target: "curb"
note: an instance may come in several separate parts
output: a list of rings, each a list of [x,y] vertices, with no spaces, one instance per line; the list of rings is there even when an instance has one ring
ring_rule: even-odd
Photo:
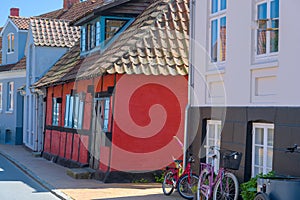
[[[30,170],[25,166],[7,154],[3,152],[0,149],[0,154],[8,160],[23,172],[31,178],[37,182],[43,187],[49,191],[50,192],[57,197],[62,200],[73,200],[73,198],[60,191],[55,189],[50,189],[55,187],[52,186],[52,185],[46,182],[39,177]]]

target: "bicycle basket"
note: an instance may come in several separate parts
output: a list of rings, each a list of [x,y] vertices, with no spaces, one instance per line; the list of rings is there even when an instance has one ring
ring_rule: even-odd
[[[237,151],[234,151],[227,150],[225,151],[221,151],[220,160],[220,166],[227,169],[238,170],[239,168],[242,156],[242,153],[238,152],[236,153],[238,154],[232,154]]]

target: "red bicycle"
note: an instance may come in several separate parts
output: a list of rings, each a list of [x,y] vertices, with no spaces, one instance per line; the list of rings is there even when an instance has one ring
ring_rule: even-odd
[[[163,193],[166,195],[171,195],[175,188],[176,188],[179,193],[183,198],[188,199],[193,199],[194,195],[195,194],[197,190],[198,176],[192,172],[191,164],[195,162],[195,161],[191,153],[186,167],[184,171],[183,168],[181,164],[183,160],[174,160],[176,166],[175,168],[169,167],[167,167],[162,185]]]

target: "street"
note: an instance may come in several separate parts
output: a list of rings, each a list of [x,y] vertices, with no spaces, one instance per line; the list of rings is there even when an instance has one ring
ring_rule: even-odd
[[[16,200],[20,199],[25,200],[39,200],[41,199],[46,200],[50,200],[59,199],[44,188],[39,184],[24,173],[9,161],[1,155],[0,156],[0,200]]]

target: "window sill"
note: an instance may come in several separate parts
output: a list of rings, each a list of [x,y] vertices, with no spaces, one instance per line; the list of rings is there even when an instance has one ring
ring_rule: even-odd
[[[255,55],[252,62],[253,65],[259,64],[270,63],[275,63],[277,62],[278,64],[278,53],[271,53],[273,54],[259,55],[260,56]]]
[[[4,112],[7,114],[13,114],[13,110],[9,110],[9,111]]]

